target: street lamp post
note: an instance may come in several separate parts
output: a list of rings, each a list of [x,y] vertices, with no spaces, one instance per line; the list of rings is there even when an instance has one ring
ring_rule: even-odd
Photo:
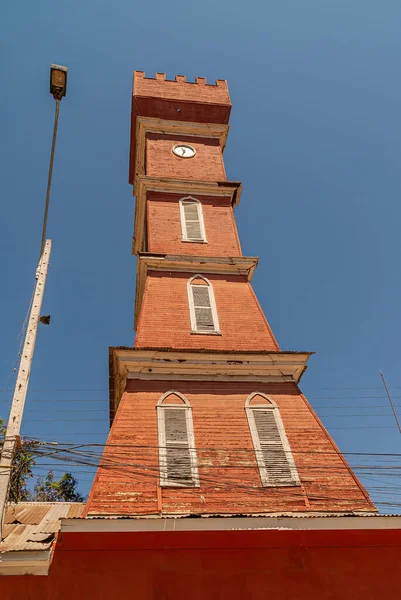
[[[8,423],[0,459],[0,539],[2,539],[6,505],[10,487],[11,476],[17,445],[19,438],[24,407],[27,393],[38,326],[41,319],[40,314],[49,264],[51,248],[51,240],[46,240],[47,222],[57,133],[60,100],[66,95],[67,68],[57,65],[51,65],[50,72],[50,91],[56,102],[52,144],[49,166],[48,179],[42,233],[41,245],[39,261],[35,276],[36,280],[34,293],[22,352],[13,397]]]

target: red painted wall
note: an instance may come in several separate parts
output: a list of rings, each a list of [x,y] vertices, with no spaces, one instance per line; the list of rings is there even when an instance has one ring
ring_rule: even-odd
[[[363,511],[374,509],[346,463],[302,394],[294,384],[264,384],[190,381],[184,382],[137,380],[129,380],[110,433],[103,457],[104,463],[109,468],[99,468],[87,506],[88,514],[154,514],[161,512],[168,514],[232,514],[295,511]],[[200,488],[158,488],[158,448],[156,406],[161,395],[172,389],[182,392],[191,404],[200,480]],[[265,392],[278,405],[303,487],[262,488],[244,405],[247,398],[254,391]]]
[[[181,226],[179,200],[189,194],[172,194],[149,192],[147,206],[148,245],[147,252],[204,256],[241,256],[241,252],[236,225],[230,199],[214,197],[194,196],[201,202],[205,228],[207,243],[183,242]]]
[[[272,597],[281,600],[399,600],[399,562],[401,539],[400,530],[368,531],[273,531],[248,531],[168,533],[61,534],[49,577],[2,577],[1,582],[1,599],[8,600],[88,600],[103,598],[132,598],[136,600],[196,600],[238,599],[265,600]]]
[[[187,281],[194,274],[188,273],[171,273],[151,272],[147,277],[135,343],[135,348],[153,347],[206,349],[223,350],[260,350],[275,351],[279,349],[263,313],[250,285],[244,276],[206,275],[213,287],[220,328],[222,335],[191,334],[191,330],[187,288]]]

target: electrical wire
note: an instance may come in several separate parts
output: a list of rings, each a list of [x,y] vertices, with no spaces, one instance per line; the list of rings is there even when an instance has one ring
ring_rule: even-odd
[[[80,469],[87,467],[98,470],[100,477],[110,477],[119,485],[158,484],[160,472],[157,456],[144,461],[143,452],[141,456],[142,462],[133,462],[134,456],[127,462],[127,452],[132,454],[132,449],[141,451],[145,449],[157,453],[158,446],[131,444],[98,444],[90,443],[61,448],[42,441],[41,451],[37,453],[38,460],[48,457],[53,458],[59,463]],[[267,499],[259,496],[263,488],[238,480],[238,476],[234,476],[222,473],[235,473],[235,470],[247,468],[252,472],[257,472],[257,465],[202,465],[202,448],[197,448],[202,487],[206,490],[211,486],[216,494],[219,489],[222,494],[244,488],[248,493],[247,501],[242,503],[236,499],[233,503],[237,508],[243,505],[248,512],[247,506],[252,510],[262,510]],[[308,472],[315,483],[321,481],[321,485],[334,476],[344,473],[350,474],[347,465],[341,464],[331,465],[315,463],[303,465],[298,459],[297,465],[300,475],[307,485]],[[337,486],[335,493],[328,493],[323,490],[318,494],[308,493],[308,501],[313,502],[341,502],[347,506],[356,506],[361,503],[366,504],[366,498],[349,498],[349,493],[356,489],[353,484]],[[376,506],[394,509],[401,505],[397,500],[401,493],[401,486],[393,480],[381,481],[385,486],[370,486],[371,494],[377,496]],[[352,469],[361,471],[364,479],[379,472],[381,478],[391,476],[393,470],[398,482],[401,465],[356,464]],[[349,457],[356,456],[369,459],[373,458],[397,460],[401,457],[401,453],[376,453],[350,452],[345,454]],[[304,502],[303,492],[289,492],[288,488],[274,489],[278,499],[282,495],[284,501]],[[337,459],[340,458],[336,452],[302,451],[298,455],[311,456],[318,460],[320,455],[331,455]],[[53,467],[53,463],[40,463],[37,467],[43,470],[45,465]],[[113,453],[111,457],[101,451],[104,447]],[[203,448],[210,455],[211,450],[221,451],[219,448]],[[225,449],[228,454],[232,450],[239,451],[239,449]],[[254,453],[253,449],[247,448],[244,451]],[[92,470],[83,472],[94,474]],[[293,451],[294,456],[298,452]]]
[[[58,388],[35,388],[29,391],[36,393],[41,392],[51,393],[68,392],[103,392],[108,393],[114,391],[107,388]],[[345,388],[335,387],[313,388],[308,386],[309,390],[341,391],[357,390],[360,391],[381,391],[383,387],[357,387]],[[389,389],[394,390],[401,390],[401,386],[389,386]],[[327,399],[326,395],[317,397],[309,397],[312,399]],[[367,396],[341,396],[344,398],[365,397]],[[0,389],[0,393],[10,392],[4,388]],[[381,396],[371,396],[374,398],[376,397],[385,398],[386,396],[379,395]]]
[[[9,387],[13,381],[16,375],[19,365],[21,358],[22,350],[29,319],[29,317],[33,302],[35,293],[36,281],[33,287],[32,293],[28,308],[25,315],[20,332],[18,335],[19,345],[17,357],[15,365],[13,369],[13,372],[8,382],[6,387],[6,391],[14,392],[13,390],[9,390]]]
[[[203,490],[206,489],[208,484],[216,488],[228,489],[238,491],[238,489],[246,489],[248,493],[261,495],[261,492],[264,496],[254,500],[248,496],[246,502],[241,502],[236,498],[233,503],[237,506],[241,505],[248,506],[256,503],[260,505],[267,501],[264,493],[267,489],[254,485],[244,484],[235,480],[230,481],[226,477],[223,481],[220,476],[218,479],[209,477],[201,476]],[[105,469],[112,474],[113,481],[116,482],[115,475],[119,473],[129,479],[117,479],[119,486],[123,483],[138,483],[141,481],[152,483],[158,483],[160,472],[156,467],[153,472],[149,469],[126,467],[122,470],[120,466],[110,465],[101,465],[100,468]],[[320,494],[315,496],[312,493],[307,495],[310,501],[340,501],[345,502],[352,506],[360,503],[366,505],[366,499],[345,497],[338,494],[334,495]],[[282,494],[284,501],[293,500],[304,501],[305,497],[302,491],[296,492],[287,488],[276,488],[268,490],[278,499]],[[340,489],[337,488],[337,492],[355,489],[353,486],[344,486]],[[180,490],[175,490],[178,495]],[[97,500],[101,504],[102,500]],[[186,490],[183,491],[185,496]]]

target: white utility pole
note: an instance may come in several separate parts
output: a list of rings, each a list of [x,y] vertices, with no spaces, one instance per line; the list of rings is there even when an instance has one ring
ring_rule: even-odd
[[[44,251],[41,257],[36,274],[36,283],[28,326],[18,372],[5,438],[1,454],[0,463],[0,513],[2,517],[1,530],[3,527],[5,507],[7,501],[14,458],[21,427],[22,418],[26,398],[39,322],[51,250],[51,240],[46,240]]]
[[[67,67],[52,64],[50,70],[50,91],[56,102],[52,144],[50,157],[48,177],[39,262],[36,273],[36,284],[23,348],[6,432],[0,458],[0,540],[2,539],[5,511],[9,493],[13,464],[19,439],[24,408],[28,387],[38,327],[41,319],[40,315],[49,263],[51,248],[51,240],[46,240],[47,223],[57,133],[60,101],[66,95],[67,73]]]

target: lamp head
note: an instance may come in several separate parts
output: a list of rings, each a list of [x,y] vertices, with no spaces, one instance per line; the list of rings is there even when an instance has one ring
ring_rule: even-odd
[[[56,100],[60,100],[66,95],[67,77],[67,67],[54,64],[52,64],[50,68],[50,92]]]

